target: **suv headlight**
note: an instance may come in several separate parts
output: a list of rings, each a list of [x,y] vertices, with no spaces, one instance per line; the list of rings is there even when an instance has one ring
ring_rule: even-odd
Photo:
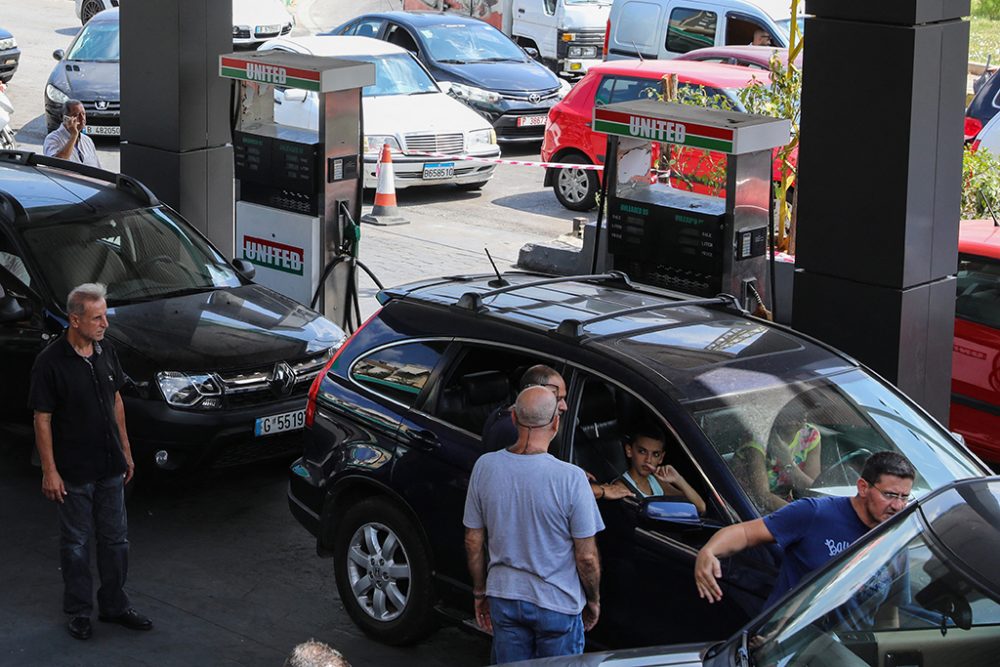
[[[481,130],[473,131],[469,133],[469,145],[468,147],[470,150],[485,146],[496,144],[496,133],[492,128]]]
[[[597,58],[597,46],[569,46],[567,54],[569,58],[594,59]]]
[[[461,100],[471,102],[476,102],[485,104],[496,105],[502,100],[502,96],[497,93],[472,86],[456,83],[452,83],[448,93]]]
[[[58,104],[62,104],[69,99],[68,95],[51,84],[46,84],[45,90],[45,94],[48,99]]]
[[[401,152],[401,148],[396,138],[391,135],[365,135],[364,139],[365,143],[364,154],[378,154],[382,151],[383,144],[388,143],[391,151]]]
[[[173,371],[163,371],[156,374],[156,380],[162,394],[169,405],[177,407],[196,407],[204,409],[217,408],[221,406],[222,387],[219,381],[213,374],[191,374]]]
[[[11,37],[4,39],[0,39],[0,50],[5,50],[14,49],[17,45],[15,38]]]

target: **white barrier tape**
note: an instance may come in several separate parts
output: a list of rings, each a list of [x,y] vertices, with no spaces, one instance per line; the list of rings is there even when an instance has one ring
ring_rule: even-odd
[[[604,165],[544,162],[515,160],[510,160],[498,158],[483,158],[471,156],[457,156],[438,153],[422,152],[411,151],[406,153],[408,155],[421,155],[443,159],[473,161],[497,164],[550,168],[574,168],[589,171],[603,171]]]

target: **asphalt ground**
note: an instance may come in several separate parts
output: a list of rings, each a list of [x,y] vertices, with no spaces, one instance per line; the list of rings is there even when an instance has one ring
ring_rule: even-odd
[[[483,638],[453,627],[444,628],[417,646],[398,648],[384,646],[365,637],[347,617],[336,592],[330,560],[317,557],[314,540],[288,512],[286,464],[278,463],[210,473],[186,483],[135,491],[128,504],[131,551],[127,590],[135,607],[152,618],[155,625],[151,632],[137,632],[97,621],[95,612],[93,637],[85,642],[71,638],[61,608],[62,591],[55,506],[40,493],[40,470],[29,463],[29,448],[23,438],[0,432],[0,666],[278,666],[297,643],[313,638],[338,648],[355,666],[405,664],[409,667],[488,664],[490,644]]]

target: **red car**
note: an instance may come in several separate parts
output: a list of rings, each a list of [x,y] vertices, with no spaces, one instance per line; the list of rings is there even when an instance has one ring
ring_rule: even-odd
[[[788,49],[768,46],[759,46],[746,45],[742,46],[715,46],[692,50],[677,57],[678,60],[694,61],[736,65],[766,70],[770,70],[770,60],[772,53],[777,52],[781,62],[787,64],[788,54]],[[801,50],[799,55],[793,62],[800,71],[802,67],[802,55]]]
[[[766,82],[768,75],[758,69],[712,63],[671,60],[614,60],[591,67],[586,74],[561,101],[549,111],[541,152],[543,161],[586,164],[603,164],[606,147],[606,135],[590,129],[594,106],[647,98],[651,89],[662,93],[662,77],[677,73],[679,88],[703,88],[709,97],[719,95],[727,99],[734,109],[743,110],[736,91],[757,82]],[[568,209],[579,211],[591,210],[595,205],[602,172],[570,168],[551,168],[546,171],[544,186],[552,186],[558,201]],[[696,149],[684,148],[670,179],[672,185],[705,194],[724,195],[717,185],[712,184],[714,175],[719,173],[725,155]]]
[[[960,227],[955,330],[953,349],[953,371],[950,428],[964,437],[969,448],[996,467],[1000,462],[1000,227],[990,220],[962,222]]]

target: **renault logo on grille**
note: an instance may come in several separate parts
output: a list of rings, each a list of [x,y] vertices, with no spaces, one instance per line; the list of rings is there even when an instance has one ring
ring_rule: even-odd
[[[290,394],[295,382],[295,374],[291,367],[284,361],[280,361],[275,365],[270,382],[270,387],[275,394],[282,395],[286,395]]]
[[[110,104],[105,100],[96,100],[95,105],[96,109],[101,110],[106,110]]]
[[[528,99],[530,103],[535,104],[539,103],[541,99],[541,95],[538,93],[531,93],[528,97]]]

